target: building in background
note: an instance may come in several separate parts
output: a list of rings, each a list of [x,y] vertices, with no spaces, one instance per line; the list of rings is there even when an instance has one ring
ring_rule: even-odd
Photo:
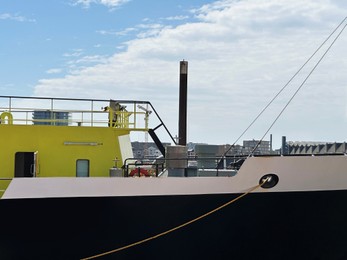
[[[35,125],[48,125],[65,126],[69,125],[70,113],[68,112],[45,110],[43,111],[39,110],[35,110],[32,115],[33,123]]]
[[[160,151],[154,142],[132,142],[132,149],[134,157],[139,159],[152,158],[158,157],[162,155]],[[171,145],[170,143],[163,143],[164,148],[165,147]]]
[[[319,142],[288,142],[287,144],[288,150],[288,154],[291,155],[307,155],[334,154],[346,154],[347,152],[347,143],[345,142],[333,143],[325,142],[327,143]]]

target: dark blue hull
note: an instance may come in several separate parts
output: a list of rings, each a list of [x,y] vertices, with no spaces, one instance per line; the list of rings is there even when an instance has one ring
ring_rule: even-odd
[[[102,257],[97,259],[240,259],[309,259],[322,260],[347,259],[347,191],[317,191],[311,192],[251,193],[236,202],[209,216],[190,225],[166,235],[134,247]],[[218,195],[156,196],[73,198],[27,199],[18,199],[0,200],[0,259],[81,259],[121,247],[163,232],[199,216],[238,196],[238,194]]]

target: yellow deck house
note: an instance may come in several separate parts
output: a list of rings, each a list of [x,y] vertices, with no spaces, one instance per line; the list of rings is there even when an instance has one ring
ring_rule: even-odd
[[[1,196],[12,178],[23,177],[106,177],[110,176],[110,168],[122,168],[125,159],[133,157],[130,139],[130,131],[147,131],[148,123],[143,121],[148,118],[148,114],[136,108],[144,102],[127,101],[121,102],[110,100],[66,99],[42,98],[6,97],[1,97],[0,110],[0,132],[2,137],[0,153],[0,161],[1,169],[0,184]],[[139,122],[145,125],[140,127]]]

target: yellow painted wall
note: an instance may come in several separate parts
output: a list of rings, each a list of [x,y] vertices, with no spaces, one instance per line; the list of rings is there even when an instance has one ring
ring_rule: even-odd
[[[90,176],[109,176],[109,170],[114,164],[113,160],[117,157],[122,161],[126,158],[121,158],[118,136],[129,134],[129,131],[115,128],[99,127],[81,127],[34,125],[0,125],[1,142],[0,149],[0,165],[1,167],[0,178],[10,178],[14,177],[15,158],[15,152],[33,152],[38,151],[39,174],[38,177],[64,177],[68,176],[72,177],[76,177],[76,159],[88,159],[90,162]],[[85,142],[100,143],[96,146],[76,145],[64,145],[64,142]]]

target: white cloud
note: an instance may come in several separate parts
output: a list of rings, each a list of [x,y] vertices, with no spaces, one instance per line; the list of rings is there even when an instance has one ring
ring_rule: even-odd
[[[120,31],[106,30],[98,30],[97,33],[102,35],[121,36],[126,36],[132,34],[130,33],[135,33],[138,38],[143,38],[156,36],[159,33],[164,29],[167,28],[171,28],[171,26],[166,26],[162,24],[156,23],[141,23],[143,24],[139,24],[134,27],[130,27],[126,28],[125,29]]]
[[[34,19],[27,18],[18,14],[11,14],[7,13],[4,13],[0,14],[0,20],[11,20],[21,22],[36,22],[36,20]]]
[[[345,15],[347,7],[336,4],[335,1],[315,0],[300,1],[268,0],[226,1],[213,2],[193,11],[198,22],[187,23],[174,27],[166,27],[159,24],[143,25],[139,38],[127,42],[127,48],[114,55],[78,69],[62,78],[40,80],[34,92],[44,96],[69,96],[99,98],[132,99],[148,100],[152,102],[174,136],[177,132],[178,98],[178,64],[183,58],[189,62],[188,96],[189,116],[188,140],[196,142],[225,143],[232,143],[248,124],[312,53]],[[346,88],[347,76],[342,65],[342,55],[347,45],[347,37],[343,36],[320,66],[271,132],[279,140],[281,135],[287,135],[289,140],[299,139],[308,140],[316,139],[324,141],[327,131],[324,125],[334,125],[342,122],[343,127],[330,127],[329,139],[344,138],[347,127],[347,121],[345,117]],[[272,108],[245,138],[260,138],[278,112],[295,89],[287,91]],[[302,81],[294,81],[294,88]]]
[[[69,61],[69,64],[88,66],[90,66],[93,64],[101,64],[107,62],[107,57],[100,55],[86,55],[88,56],[83,56],[77,59]]]
[[[167,29],[171,28],[171,26],[167,26],[157,23],[153,23],[155,24],[140,24],[136,26],[141,29],[140,33],[137,34],[137,37],[140,38],[144,38],[157,36],[160,33],[165,29]]]
[[[60,68],[52,68],[54,69],[50,69],[45,72],[48,74],[58,74],[62,72],[62,69]]]
[[[130,1],[131,0],[99,0],[100,4],[107,5],[105,6],[112,7],[116,7],[121,5]]]
[[[68,53],[64,53],[63,56],[66,57],[78,57],[82,55],[83,54],[83,50],[81,49],[73,49],[72,51]]]
[[[102,35],[108,35],[119,36],[123,36],[127,35],[132,32],[137,31],[138,29],[130,27],[128,28],[127,28],[121,31],[104,30],[99,30],[96,32]]]
[[[185,20],[189,18],[189,16],[186,16],[181,15],[177,16],[173,16],[164,18],[164,19],[169,21],[180,20]]]
[[[132,0],[75,0],[74,2],[73,0],[73,5],[81,5],[85,7],[85,8],[89,8],[91,4],[98,4],[103,5],[110,8],[115,8],[128,2]]]

